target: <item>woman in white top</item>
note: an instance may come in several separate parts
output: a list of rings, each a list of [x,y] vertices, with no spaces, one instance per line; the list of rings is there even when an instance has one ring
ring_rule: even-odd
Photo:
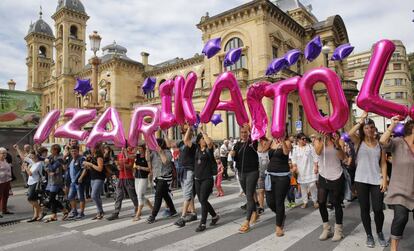
[[[298,146],[293,149],[292,157],[291,158],[293,167],[293,171],[298,173],[298,183],[300,184],[303,201],[301,208],[306,208],[308,201],[308,193],[310,193],[312,200],[314,204],[314,208],[318,208],[319,206],[317,202],[317,189],[316,182],[318,177],[314,170],[317,168],[317,158],[316,153],[313,146],[307,143],[307,136],[303,133],[299,133],[296,137],[298,142]]]
[[[33,206],[33,211],[34,213],[33,218],[27,221],[28,222],[40,221],[42,217],[41,206],[40,208],[38,196],[36,189],[38,185],[39,182],[42,182],[43,161],[40,161],[40,159],[36,152],[32,151],[27,157],[31,160],[31,164],[25,167],[25,170],[29,176],[27,184],[28,184],[28,199],[29,203]]]
[[[343,150],[344,144],[337,132],[329,135],[323,135],[314,142],[316,154],[318,155],[319,162],[315,172],[319,172],[319,178],[318,197],[319,209],[323,222],[323,231],[319,238],[321,240],[326,240],[332,236],[327,209],[327,199],[329,194],[335,209],[335,216],[336,220],[335,229],[332,241],[340,241],[343,237],[342,223],[343,217],[343,213],[341,203],[343,199],[344,181],[343,172],[341,162],[345,158],[345,154]]]
[[[372,206],[377,233],[380,246],[384,247],[388,246],[388,242],[385,239],[382,230],[384,221],[383,204],[384,193],[387,188],[387,174],[386,153],[381,148],[379,142],[376,138],[376,129],[374,121],[370,119],[367,119],[368,113],[364,112],[360,120],[349,132],[352,141],[355,145],[357,150],[356,161],[357,168],[355,175],[355,182],[358,195],[358,199],[360,204],[361,216],[362,221],[367,237],[366,246],[372,248],[376,245],[372,233],[370,211],[370,202],[372,202]]]

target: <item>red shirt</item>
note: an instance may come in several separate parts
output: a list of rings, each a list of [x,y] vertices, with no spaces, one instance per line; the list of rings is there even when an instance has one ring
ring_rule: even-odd
[[[133,167],[134,161],[134,156],[133,158],[130,154],[131,157],[126,158],[125,159],[124,154],[120,153],[117,155],[119,171],[119,179],[134,179],[132,165]],[[125,164],[127,164],[131,165],[131,168],[127,168],[126,169]]]

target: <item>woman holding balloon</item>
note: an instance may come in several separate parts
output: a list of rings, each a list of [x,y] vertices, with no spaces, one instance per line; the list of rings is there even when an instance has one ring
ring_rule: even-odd
[[[344,181],[343,172],[341,162],[345,157],[345,154],[343,150],[344,144],[343,140],[341,140],[339,134],[333,133],[334,134],[324,135],[315,140],[315,149],[316,153],[319,157],[319,162],[315,172],[319,172],[318,191],[318,197],[319,209],[323,223],[323,231],[319,238],[321,240],[326,240],[332,236],[331,228],[329,222],[327,207],[327,200],[329,194],[330,198],[335,209],[335,214],[336,222],[332,241],[340,241],[343,237],[343,227],[342,229],[343,213],[341,203],[343,199]]]
[[[392,133],[398,123],[399,118],[396,116],[391,119],[391,124],[381,137],[380,142],[386,152],[392,152],[393,171],[387,194],[384,200],[386,204],[391,205],[394,210],[394,216],[391,227],[391,251],[395,251],[398,250],[398,244],[403,235],[404,229],[408,221],[409,211],[414,212],[414,146],[414,120],[411,120],[405,123],[403,133],[403,137],[397,137],[390,139]]]
[[[370,202],[372,202],[372,206],[378,239],[380,246],[385,247],[389,245],[385,239],[382,230],[384,222],[383,203],[384,193],[387,188],[387,168],[385,151],[381,148],[379,142],[376,138],[376,129],[374,121],[367,118],[368,113],[364,112],[360,120],[349,132],[350,137],[356,148],[356,162],[357,168],[355,174],[355,182],[358,195],[358,199],[360,204],[361,218],[367,237],[366,246],[372,248],[376,245],[371,230]]]

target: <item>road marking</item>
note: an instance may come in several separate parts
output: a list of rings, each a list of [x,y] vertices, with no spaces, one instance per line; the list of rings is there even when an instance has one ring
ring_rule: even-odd
[[[315,210],[313,213],[308,214],[288,225],[285,228],[286,233],[282,238],[278,237],[274,233],[250,245],[241,251],[262,250],[275,250],[275,246],[279,250],[284,250],[288,248],[305,236],[313,231],[321,225],[321,219],[319,211]],[[315,224],[316,221],[319,224]]]
[[[371,251],[380,250],[384,250],[384,247],[379,246],[378,240],[376,234],[373,234],[375,241],[375,248],[369,248],[365,246],[366,240],[366,235],[365,230],[361,222],[349,235],[346,235],[345,237],[340,243],[334,250],[335,251],[356,250],[354,249]],[[383,228],[383,230],[388,230],[391,228],[391,224],[393,219],[393,210],[384,210],[385,218]],[[373,233],[376,233],[375,224],[374,220],[371,220]],[[383,231],[385,236],[384,237],[388,241],[389,231]],[[373,212],[371,214],[371,219],[375,218]]]
[[[181,229],[171,223],[169,223],[157,227],[138,232],[112,240],[112,241],[120,243],[127,245],[132,245],[164,235],[165,235]],[[226,206],[222,208],[215,209],[217,213],[221,216],[225,215],[225,214],[233,212],[237,210],[240,210],[239,206],[243,205],[239,203],[240,204],[234,204]],[[219,202],[223,202],[237,198],[239,194],[234,194],[225,197]],[[187,223],[186,226],[194,224],[200,220],[189,223]],[[213,198],[209,203],[213,203]]]
[[[17,248],[34,244],[55,239],[57,239],[78,233],[78,231],[74,230],[71,231],[58,233],[45,236],[37,238],[19,242],[10,244],[0,247],[0,251],[13,249]]]

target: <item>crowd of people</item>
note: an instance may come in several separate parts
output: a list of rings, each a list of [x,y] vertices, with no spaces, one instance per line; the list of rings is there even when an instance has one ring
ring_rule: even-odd
[[[370,210],[374,211],[374,219],[378,244],[384,248],[390,244],[383,232],[385,205],[395,210],[391,228],[391,250],[397,250],[410,214],[414,209],[414,121],[407,121],[404,126],[404,137],[391,137],[398,120],[397,116],[391,119],[391,126],[380,136],[373,121],[364,113],[360,121],[348,132],[351,140],[344,143],[339,133],[310,135],[299,133],[295,136],[282,139],[271,139],[264,137],[257,141],[251,141],[249,125],[240,128],[240,139],[226,139],[218,147],[201,127],[197,130],[188,125],[181,126],[182,140],[175,143],[165,135],[157,140],[158,146],[156,150],[149,150],[144,143],[135,148],[124,146],[116,156],[108,144],[99,144],[81,153],[77,140],[71,140],[62,148],[57,143],[51,146],[49,156],[47,147],[25,145],[22,150],[17,144],[13,146],[21,161],[22,176],[27,186],[27,198],[33,209],[33,217],[28,222],[42,221],[47,222],[58,220],[57,213],[62,212],[62,220],[84,219],[85,201],[92,199],[97,211],[92,220],[102,220],[104,215],[101,196],[113,192],[115,201],[114,211],[105,219],[114,221],[119,217],[123,200],[129,197],[135,208],[134,222],[141,219],[144,205],[149,206],[151,213],[145,218],[148,224],[155,223],[164,200],[168,218],[181,214],[174,223],[177,227],[185,227],[186,223],[197,220],[198,216],[195,201],[196,196],[201,207],[200,222],[195,231],[200,232],[206,230],[208,214],[211,218],[210,226],[216,225],[221,217],[209,202],[209,197],[216,187],[216,197],[224,196],[221,180],[230,180],[229,170],[233,171],[240,187],[240,193],[246,197],[246,204],[241,208],[246,210],[246,218],[240,227],[239,233],[247,233],[265,210],[266,206],[275,213],[275,233],[277,237],[284,237],[285,207],[296,207],[295,198],[302,197],[301,208],[312,207],[319,210],[322,222],[321,240],[339,241],[344,238],[343,225],[344,218],[343,201],[357,198],[360,206],[360,215],[367,237],[365,245],[374,248],[375,240],[372,232]],[[11,188],[12,173],[11,162],[7,149],[0,147],[0,204],[3,215],[12,214],[7,208],[7,202]],[[184,200],[181,212],[177,212],[171,193],[172,187],[181,187]],[[335,223],[333,230],[329,222],[328,207],[335,211]],[[149,193],[148,186],[154,195],[152,202],[146,197]],[[44,219],[48,212],[51,216]]]

